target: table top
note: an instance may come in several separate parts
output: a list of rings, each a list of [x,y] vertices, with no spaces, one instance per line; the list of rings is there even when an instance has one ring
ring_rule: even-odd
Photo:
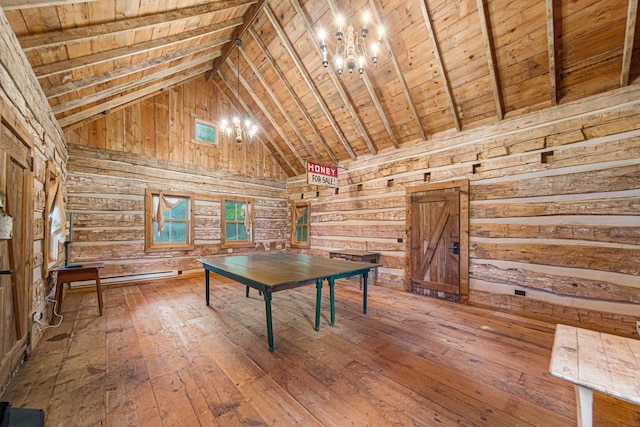
[[[584,387],[636,404],[640,404],[640,340],[622,337],[559,324],[556,328],[550,367],[550,373],[555,376],[567,380]]]
[[[268,287],[276,287],[288,285],[295,285],[309,283],[319,279],[343,277],[350,275],[360,274],[382,265],[376,264],[350,261],[291,253],[261,253],[257,254],[202,258],[197,260],[207,269],[223,271],[229,274],[256,282]]]
[[[60,272],[61,271],[74,271],[91,270],[105,267],[103,262],[88,262],[86,263],[73,263],[68,265],[70,266],[61,265],[54,268],[50,271]]]

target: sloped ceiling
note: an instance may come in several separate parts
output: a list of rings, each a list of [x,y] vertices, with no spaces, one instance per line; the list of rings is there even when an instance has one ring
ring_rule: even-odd
[[[332,164],[348,161],[432,138],[436,134],[458,132],[635,83],[640,73],[636,0],[351,0],[283,0],[234,0],[212,1],[180,0],[97,0],[88,2],[24,0],[0,0],[2,6],[63,129],[70,130],[192,78],[205,75],[236,105],[237,69],[241,69],[241,104],[253,112],[261,126],[259,139],[273,144],[282,155],[277,158],[290,177],[303,172],[305,159]],[[372,34],[379,23],[385,28],[383,48],[376,68],[339,78],[332,65],[323,69],[318,29],[334,34],[337,13],[348,15],[351,7],[354,26],[359,27],[361,10],[372,13]],[[236,37],[242,40],[237,65]],[[335,42],[329,41],[328,50],[333,57]]]

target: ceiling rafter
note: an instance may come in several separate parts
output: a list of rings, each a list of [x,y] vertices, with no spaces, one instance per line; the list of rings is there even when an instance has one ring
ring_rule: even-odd
[[[554,9],[554,5],[553,0],[545,0],[546,5],[546,23],[547,33],[548,53],[549,73],[550,97],[551,105],[553,106],[557,105],[558,101],[557,78],[556,50],[555,46]]]
[[[345,89],[343,81],[333,72],[327,72],[334,85],[345,107],[351,116],[371,154],[375,155],[377,151],[371,140],[369,135],[360,118],[355,110],[353,101]],[[319,40],[317,40],[316,30],[312,26],[310,19],[308,15],[299,3],[299,0],[290,0],[290,4],[292,4],[308,33],[308,37],[310,38],[319,58],[322,57]]]
[[[209,64],[203,64],[197,67],[138,90],[101,103],[92,107],[58,119],[60,125],[64,131],[70,130],[80,125],[89,123],[102,117],[107,113],[123,108],[133,102],[138,102],[146,97],[155,95],[167,90],[174,86],[182,83],[204,73],[209,68]]]
[[[125,77],[132,74],[161,66],[166,63],[173,61],[211,49],[231,40],[227,37],[214,40],[209,44],[201,44],[180,50],[176,50],[167,54],[145,61],[100,74],[91,76],[84,79],[55,86],[45,91],[45,95],[50,99],[72,92],[82,90],[99,84],[103,84],[116,79]]]
[[[260,71],[255,65],[244,49],[239,48],[240,52],[247,63],[248,63],[254,74],[260,81],[267,92],[280,111],[280,112],[285,118],[287,122],[294,131],[304,146],[307,151],[316,162],[319,162],[319,158],[306,139],[302,134],[291,117],[268,84]]]
[[[162,38],[152,40],[106,51],[48,64],[32,67],[38,79],[40,79],[62,73],[69,73],[80,68],[98,65],[107,62],[149,52],[155,49],[166,49],[175,45],[195,40],[226,29],[240,25],[243,18],[234,18],[222,22],[203,27]],[[215,40],[209,43],[215,43],[218,41]]]
[[[623,51],[622,69],[621,73],[620,86],[623,87],[629,85],[629,77],[635,35],[637,11],[638,11],[638,0],[629,0],[628,6],[626,27]]]
[[[391,127],[388,119],[384,111],[376,93],[369,79],[366,70],[361,76],[368,93],[385,128],[395,148],[399,147],[397,139]],[[336,4],[334,0],[326,0],[334,16],[339,14]],[[313,38],[314,42],[318,41]],[[372,154],[376,154],[373,151]]]
[[[276,157],[280,157],[289,169],[292,172],[297,175],[298,173],[279,147],[260,123],[256,123],[260,131],[257,137],[259,141],[263,136],[270,142],[270,146],[261,142],[270,149],[270,152]],[[222,82],[224,83],[228,90],[226,91],[222,89],[215,79],[211,81],[225,97],[233,107],[234,103],[228,94],[235,92],[229,81],[224,76],[218,68],[217,74]],[[249,111],[247,104],[240,98],[240,103],[245,111]]]
[[[483,43],[485,50],[485,55],[487,58],[488,67],[494,101],[496,109],[496,115],[500,121],[504,118],[504,110],[500,88],[493,43],[493,38],[490,31],[490,23],[488,11],[485,4],[485,0],[477,0],[477,5]]]
[[[161,81],[171,75],[191,69],[196,66],[202,64],[203,62],[212,60],[220,52],[213,52],[187,62],[183,62],[176,66],[162,70],[158,72],[111,87],[105,89],[61,104],[56,105],[52,107],[53,113],[56,115],[105,99],[127,91],[134,90],[144,85],[157,81]]]
[[[395,148],[399,148],[399,144],[395,135],[392,129],[388,119],[378,98],[368,76],[366,70],[361,76],[362,79],[369,93],[380,118]]]
[[[120,33],[152,27],[159,25],[167,25],[173,22],[180,21],[206,14],[248,5],[255,3],[258,0],[222,0],[216,2],[175,10],[142,16],[82,27],[31,35],[26,35],[19,38],[19,42],[25,52],[78,42],[85,42]]]
[[[320,106],[347,152],[353,161],[357,158],[352,148],[344,136],[333,116],[330,112],[323,97],[319,93],[316,87],[306,69],[303,65],[301,60],[294,49],[279,23],[275,17],[269,6],[264,8],[265,14],[278,35],[279,39],[296,65],[303,78],[307,84],[315,98],[319,106]]]
[[[241,39],[244,34],[254,21],[267,2],[266,0],[258,0],[258,2],[252,5],[247,11],[244,16],[242,25],[235,29],[232,35],[232,40],[236,40]],[[211,71],[207,72],[205,77],[207,81],[211,80],[217,71],[233,49],[236,43],[229,43],[223,50],[221,55],[213,62]]]
[[[227,58],[226,62],[232,73],[240,77],[240,82],[255,103],[279,135],[287,146],[296,159],[297,159],[302,167],[302,170],[305,170],[306,164],[305,160],[301,156],[289,140],[286,135],[265,106],[246,81],[239,73],[234,64]],[[294,167],[297,175],[298,173],[298,169]],[[239,94],[234,94],[239,98],[240,98]]]
[[[300,99],[271,54],[263,42],[253,28],[249,28],[248,31],[260,48],[262,53],[265,57],[275,72],[279,77],[281,81],[286,87],[291,97],[296,103],[300,112],[303,114],[308,122],[312,127],[316,135],[323,144],[324,147],[334,163],[337,164],[338,160],[318,128],[315,122],[310,115]]]
[[[85,3],[92,2],[98,0],[0,0],[0,7],[4,10],[26,9],[33,8],[39,8],[51,6],[70,5],[80,3]]]
[[[428,8],[427,0],[420,0],[420,4],[423,17],[426,28],[429,34],[429,37],[432,42],[434,54],[437,63],[442,85],[445,91],[447,97],[449,108],[453,117],[454,124],[457,131],[461,131],[461,126],[451,88],[450,82],[445,70],[440,51],[439,44],[435,36],[433,25]]]
[[[426,141],[428,137],[424,129],[424,124],[418,113],[405,78],[396,55],[390,43],[387,43],[387,51],[396,74],[396,76],[400,81],[403,92],[408,103],[409,108],[415,122],[418,126],[421,138]],[[382,11],[377,1],[371,0],[373,7],[372,14],[378,23],[382,23]]]

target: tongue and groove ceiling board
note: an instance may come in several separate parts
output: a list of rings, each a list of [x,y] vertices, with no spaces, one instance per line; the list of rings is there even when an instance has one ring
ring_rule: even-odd
[[[361,77],[346,74],[342,79],[331,68],[323,68],[317,32],[322,27],[331,37],[335,31],[334,18],[338,11],[348,15],[348,0],[235,0],[213,1],[175,0],[111,0],[77,1],[0,0],[3,10],[29,60],[57,119],[65,130],[76,128],[124,107],[153,96],[193,78],[213,80],[215,87],[224,92],[231,108],[239,104],[251,110],[261,127],[260,142],[272,146],[283,169],[291,176],[303,172],[306,159],[331,164],[353,160],[432,138],[435,134],[467,130],[636,83],[640,73],[637,0],[406,0],[352,0],[354,27],[359,27],[361,11],[367,9],[372,14],[371,37],[375,39],[379,22],[386,29],[378,66]],[[235,38],[243,40],[240,52],[241,102],[236,101],[238,59]],[[336,47],[332,37],[326,39],[331,58]]]

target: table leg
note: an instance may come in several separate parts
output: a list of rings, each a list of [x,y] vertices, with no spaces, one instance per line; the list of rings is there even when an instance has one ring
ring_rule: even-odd
[[[209,296],[210,285],[209,270],[205,269],[205,291],[206,305],[209,306],[210,304],[210,294]]]
[[[265,291],[264,294],[265,305],[267,328],[267,332],[269,349],[272,353],[274,350],[274,344],[272,322],[272,316],[271,305],[272,293],[269,291]]]
[[[592,427],[592,410],[593,394],[591,389],[577,385],[575,385],[576,398],[577,408],[577,416],[578,426],[583,427]]]
[[[316,281],[317,295],[316,304],[316,308],[315,325],[314,330],[319,331],[320,316],[321,306],[322,281],[321,279],[320,279]]]
[[[96,288],[98,300],[99,310],[100,317],[101,316],[103,315],[103,300],[102,291],[99,274],[96,270]]]
[[[330,326],[334,326],[335,324],[335,294],[334,290],[335,280],[334,278],[329,278],[330,298],[330,314],[331,318],[330,322]]]
[[[367,310],[367,287],[368,275],[368,271],[363,272],[363,313],[366,314]]]

